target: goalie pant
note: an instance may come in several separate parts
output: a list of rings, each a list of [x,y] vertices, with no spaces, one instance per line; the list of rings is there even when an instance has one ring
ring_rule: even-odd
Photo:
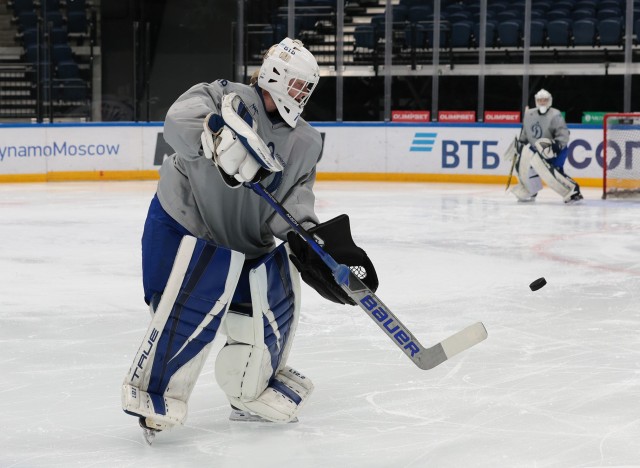
[[[160,430],[185,423],[188,400],[218,331],[227,333],[227,342],[217,356],[215,368],[216,380],[233,406],[275,422],[288,422],[294,419],[313,390],[313,385],[309,379],[286,365],[299,315],[299,279],[289,261],[289,252],[285,243],[260,259],[245,262],[244,255],[188,235],[181,238],[180,229],[173,229],[172,235],[166,235],[164,242],[158,242],[156,229],[154,243],[165,251],[176,241],[176,254],[161,297],[156,294],[151,302],[154,315],[122,387],[122,405],[125,412],[144,418],[148,427]]]
[[[522,150],[516,166],[519,183],[511,188],[511,192],[521,201],[532,201],[542,188],[542,181],[562,197],[565,202],[569,202],[580,191],[579,184],[551,162],[556,158],[550,151],[550,147],[539,140],[535,145],[525,145]],[[563,154],[557,156],[557,160],[564,160]]]

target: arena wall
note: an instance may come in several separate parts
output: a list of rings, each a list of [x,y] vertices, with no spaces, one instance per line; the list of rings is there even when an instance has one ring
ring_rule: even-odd
[[[501,157],[519,130],[518,124],[441,124],[365,123],[322,123],[312,124],[321,132],[324,143],[323,156],[318,168],[318,180],[357,180],[486,183],[505,184],[511,164]],[[159,167],[172,150],[162,137],[162,123],[89,123],[85,124],[0,124],[0,182],[68,181],[73,180],[124,180],[157,179]],[[571,137],[565,171],[584,186],[602,186],[602,130],[599,126],[569,125]]]

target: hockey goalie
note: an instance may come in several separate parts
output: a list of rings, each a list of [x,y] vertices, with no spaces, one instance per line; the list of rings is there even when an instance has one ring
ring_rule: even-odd
[[[192,86],[171,106],[165,120],[164,137],[176,152],[163,163],[157,192],[150,205],[142,238],[142,263],[144,295],[153,317],[120,390],[124,412],[137,417],[149,444],[159,431],[182,425],[187,419],[189,398],[217,334],[225,334],[226,342],[215,359],[215,379],[231,405],[231,420],[256,420],[280,423],[293,422],[313,391],[312,380],[289,365],[289,356],[300,313],[300,277],[327,298],[342,304],[353,303],[334,282],[327,267],[322,268],[290,234],[292,229],[266,204],[243,185],[264,181],[308,230],[324,240],[326,249],[341,263],[367,271],[363,280],[374,292],[378,285],[375,271],[364,251],[353,244],[346,215],[320,224],[314,209],[313,183],[322,145],[321,135],[299,116],[319,80],[319,68],[313,55],[299,41],[286,38],[271,48],[251,86],[224,80]]]
[[[535,96],[536,108],[527,110],[524,116],[521,134],[507,152],[506,159],[513,162],[519,182],[511,188],[511,192],[515,195],[519,202],[530,202],[535,201],[537,195],[543,186],[542,182],[560,195],[565,203],[573,203],[583,199],[578,183],[565,173],[563,168],[568,155],[569,130],[561,113],[558,109],[552,107],[552,95],[542,88]]]

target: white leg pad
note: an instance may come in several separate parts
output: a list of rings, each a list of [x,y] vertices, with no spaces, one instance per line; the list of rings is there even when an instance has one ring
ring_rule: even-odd
[[[517,165],[517,172],[519,183],[524,190],[520,189],[515,189],[511,191],[520,201],[528,201],[527,199],[536,195],[542,188],[542,183],[538,174],[532,167],[532,158],[537,155],[535,154],[528,145],[523,147]]]
[[[576,191],[577,185],[571,178],[563,174],[538,154],[534,154],[531,160],[531,165],[537,172],[547,185],[562,197],[564,201],[568,201]]]
[[[535,201],[533,194],[531,194],[525,186],[519,182],[512,186],[509,191],[516,196],[517,200],[523,202],[528,202]]]
[[[287,244],[282,244],[265,258],[249,274],[252,305],[251,315],[230,310],[224,320],[228,339],[227,345],[219,352],[216,362],[216,380],[227,395],[232,405],[252,412],[271,421],[287,422],[293,419],[312,390],[313,385],[308,378],[286,366],[299,316],[300,296],[300,286],[298,273],[289,261]]]
[[[155,412],[151,396],[148,392],[143,391],[131,385],[124,384],[122,390],[122,400],[123,408],[129,413],[147,418],[146,423],[148,427],[159,430],[164,430],[176,425],[182,425],[186,419],[187,411],[187,404],[183,401],[164,396],[164,402],[166,409],[165,415],[160,415]]]
[[[249,411],[273,422],[287,423],[294,420],[312,392],[314,387],[311,381],[301,374],[290,367],[286,367],[274,377],[269,385],[257,398],[247,401],[229,395],[229,401],[235,406],[240,409]]]

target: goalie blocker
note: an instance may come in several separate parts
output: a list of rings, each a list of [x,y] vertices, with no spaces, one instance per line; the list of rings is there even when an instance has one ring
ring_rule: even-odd
[[[314,388],[309,379],[286,365],[299,317],[299,279],[292,269],[286,244],[282,245],[263,258],[245,263],[243,254],[186,235],[180,244],[167,285],[144,338],[122,387],[122,406],[125,412],[140,417],[144,427],[158,431],[182,424],[186,421],[188,400],[219,328],[227,333],[227,342],[218,355],[215,374],[218,382],[233,406],[250,412],[270,421],[287,422],[293,420]]]
[[[221,116],[211,112],[205,119],[203,124],[204,130],[201,135],[201,140],[204,156],[208,159],[212,159],[217,167],[224,182],[231,188],[238,188],[243,182],[256,181],[262,180],[273,172],[279,172],[283,170],[281,163],[273,156],[271,151],[258,134],[258,122],[252,118],[243,100],[235,93],[230,93],[223,97],[221,105]]]

